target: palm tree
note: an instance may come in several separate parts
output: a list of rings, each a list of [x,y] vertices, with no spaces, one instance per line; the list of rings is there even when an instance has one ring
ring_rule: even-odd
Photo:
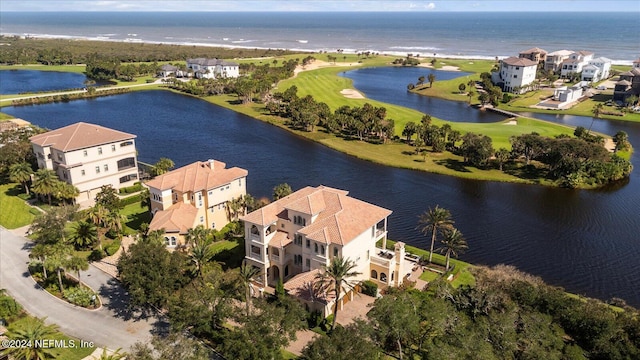
[[[53,170],[45,169],[39,169],[35,174],[35,178],[34,183],[32,188],[34,192],[40,195],[47,195],[49,205],[51,205],[51,196],[55,191],[57,187],[57,184],[59,181],[56,174]]]
[[[202,278],[203,274],[203,268],[213,257],[215,255],[210,245],[205,243],[200,243],[193,246],[189,255],[190,262],[193,267],[193,272],[196,277]]]
[[[71,270],[76,272],[77,273],[78,283],[81,284],[81,280],[80,273],[81,270],[84,271],[88,270],[89,266],[88,262],[85,258],[77,256],[73,256],[67,260],[65,266]]]
[[[468,99],[468,103],[470,104],[472,99],[476,94],[474,90],[472,89],[470,89],[467,93]]]
[[[290,185],[286,183],[284,183],[277,185],[273,190],[273,200],[275,201],[285,197],[291,194],[292,193],[292,189]]]
[[[45,244],[40,243],[34,246],[31,250],[29,256],[31,258],[35,258],[39,260],[42,265],[44,278],[46,279],[48,277],[46,268],[45,264],[48,254],[49,256],[50,251],[50,247]]]
[[[245,290],[246,314],[248,317],[250,314],[251,292],[251,283],[254,279],[259,273],[260,269],[254,266],[249,264],[245,261],[241,264],[239,275],[240,275],[240,279],[242,283]]]
[[[66,204],[68,199],[72,203],[75,198],[79,195],[79,190],[74,185],[61,181],[59,181],[56,187],[55,195],[57,199],[62,200]]]
[[[85,221],[79,221],[72,229],[70,240],[73,245],[78,249],[86,248],[95,244],[98,239],[98,232],[97,228],[93,223]]]
[[[155,175],[161,175],[167,172],[172,169],[175,165],[173,161],[171,159],[162,157],[157,163],[153,165],[153,168]]]
[[[188,229],[185,239],[188,245],[195,247],[199,245],[206,245],[206,244],[210,230],[201,225],[196,226],[196,227]]]
[[[50,251],[45,261],[44,266],[49,268],[51,270],[55,270],[57,275],[59,287],[61,294],[64,290],[62,279],[62,273],[66,264],[68,256],[71,254],[72,250],[68,245],[61,243],[50,246]]]
[[[453,228],[448,230],[444,233],[444,237],[441,241],[442,246],[437,250],[445,253],[446,261],[445,271],[449,271],[449,265],[450,257],[452,254],[457,258],[458,254],[464,252],[468,247],[466,240],[463,237],[462,233],[455,228]]]
[[[451,218],[451,214],[449,210],[439,207],[437,204],[434,209],[430,209],[419,216],[418,227],[421,232],[426,236],[431,235],[431,243],[429,257],[429,262],[431,263],[437,233],[439,229],[444,229],[451,228],[454,222]]]
[[[46,347],[42,347],[42,339],[49,339],[58,334],[56,324],[45,325],[44,319],[34,318],[29,318],[17,329],[9,332],[9,338],[32,345],[30,346],[19,346],[6,349],[3,355],[12,355],[11,358],[29,360],[43,360],[49,358],[55,358],[54,348]]]
[[[33,173],[31,166],[25,162],[14,164],[9,167],[9,176],[10,180],[22,184],[27,195],[29,194],[29,190],[28,183],[31,178],[31,174]]]
[[[119,348],[112,353],[110,354],[107,353],[107,349],[105,347],[99,359],[97,360],[121,360],[126,359],[127,354],[125,353],[120,353],[121,349],[122,348]]]
[[[430,84],[430,89],[432,86],[433,82],[435,82],[436,78],[435,74],[434,73],[430,73],[428,76],[428,80]]]
[[[331,291],[335,291],[335,301],[333,315],[332,329],[335,327],[338,309],[338,303],[343,290],[346,293],[353,290],[356,284],[351,278],[355,277],[362,274],[354,270],[357,266],[357,264],[347,258],[338,257],[334,257],[329,265],[323,267],[323,271],[316,275],[316,285],[322,294]]]

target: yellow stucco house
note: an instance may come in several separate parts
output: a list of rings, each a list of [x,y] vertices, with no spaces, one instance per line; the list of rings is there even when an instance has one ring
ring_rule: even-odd
[[[199,161],[171,171],[157,177],[146,183],[150,190],[151,210],[153,218],[149,226],[150,231],[164,229],[166,245],[171,249],[185,244],[184,237],[189,229],[202,224],[205,228],[219,230],[229,223],[226,207],[227,202],[246,194],[246,179],[248,171],[239,167],[227,168],[225,163],[215,160],[209,160],[205,162]]]
[[[286,291],[295,296],[311,311],[317,310],[328,316],[335,300],[333,292],[321,294],[313,291],[314,280],[317,274],[337,256],[356,262],[355,271],[361,273],[354,281],[372,280],[382,288],[401,285],[404,277],[410,270],[405,257],[404,244],[398,241],[395,251],[385,250],[387,233],[387,218],[392,212],[387,209],[350,197],[346,191],[324,186],[306,187],[249,214],[241,218],[245,225],[245,258],[248,263],[260,269],[260,286],[275,286],[281,278]],[[353,298],[353,292],[341,296],[339,307]],[[382,248],[377,248],[375,243],[382,240]]]

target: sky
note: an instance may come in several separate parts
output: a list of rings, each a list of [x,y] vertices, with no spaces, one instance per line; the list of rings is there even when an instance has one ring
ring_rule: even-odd
[[[625,11],[640,12],[640,0],[634,0],[507,0],[394,0],[229,0],[0,0],[0,12],[13,11],[386,11],[427,11],[442,12],[465,11],[554,11],[558,12],[601,11]]]

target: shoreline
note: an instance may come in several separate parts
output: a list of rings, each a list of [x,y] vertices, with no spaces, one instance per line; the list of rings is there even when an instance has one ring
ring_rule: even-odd
[[[243,46],[236,43],[229,44],[221,43],[212,43],[184,41],[180,42],[148,40],[136,38],[114,39],[104,36],[86,36],[72,35],[50,34],[22,34],[6,32],[0,32],[0,36],[8,37],[12,37],[16,36],[22,39],[30,38],[46,40],[57,39],[80,41],[90,41],[111,42],[135,44],[158,44],[171,46],[200,47],[236,49],[278,50],[314,54],[327,53],[331,54],[335,53],[354,54],[367,52],[376,53],[381,56],[405,57],[413,52],[407,51],[383,51],[372,49],[350,49],[346,48],[339,52],[337,50],[342,48],[324,48],[308,49],[292,47],[290,48],[275,48],[259,46]],[[487,60],[504,59],[515,55],[502,55],[492,56],[472,54],[459,54],[433,53],[429,52],[429,55],[423,54],[418,58],[425,59],[429,59],[433,58],[440,59],[471,60]],[[631,66],[634,59],[627,60],[621,59],[612,59],[612,65]],[[439,49],[432,49],[431,51],[436,51]],[[299,42],[301,45],[305,42]]]

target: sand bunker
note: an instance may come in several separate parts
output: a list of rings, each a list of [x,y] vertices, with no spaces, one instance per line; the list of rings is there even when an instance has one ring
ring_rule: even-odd
[[[503,124],[506,125],[517,125],[517,120],[511,120],[505,123]]]
[[[294,69],[294,76],[303,71],[307,71],[314,70],[319,68],[328,67],[348,67],[359,66],[362,64],[355,62],[340,62],[330,63],[325,61],[319,60],[314,60],[305,66],[299,65]]]
[[[365,98],[361,93],[356,90],[352,89],[344,89],[339,92],[347,98],[356,99],[363,99]]]

